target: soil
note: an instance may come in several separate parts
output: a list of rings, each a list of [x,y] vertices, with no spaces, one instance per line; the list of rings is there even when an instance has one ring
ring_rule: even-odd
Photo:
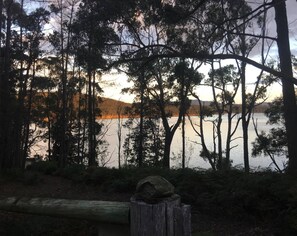
[[[103,192],[98,186],[88,185],[81,183],[75,183],[72,181],[61,177],[45,175],[38,175],[38,181],[33,183],[30,181],[0,180],[0,198],[16,196],[19,197],[35,197],[52,198],[75,199],[95,200],[118,201],[130,201],[131,193],[120,194]],[[42,216],[37,216],[0,211],[0,236],[29,235],[63,235],[80,236],[97,235],[97,230],[94,222],[83,221],[68,219],[60,219],[52,217]],[[211,213],[207,214],[201,212],[193,206],[192,211],[192,220],[193,236],[234,235],[273,235],[268,226],[259,225],[252,223],[238,221],[236,216],[232,219],[228,219],[221,216],[220,217],[211,215]]]

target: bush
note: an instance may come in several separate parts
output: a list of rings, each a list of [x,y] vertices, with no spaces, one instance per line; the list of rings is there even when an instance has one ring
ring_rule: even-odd
[[[246,174],[241,171],[235,170],[224,172],[202,171],[198,171],[191,169],[183,169],[171,170],[159,168],[130,168],[113,169],[98,167],[86,168],[80,165],[73,165],[58,171],[56,163],[48,162],[40,162],[32,165],[30,169],[39,171],[43,173],[50,174],[54,173],[75,181],[80,181],[86,184],[91,184],[100,187],[101,191],[112,193],[134,193],[138,181],[150,175],[159,175],[165,178],[175,186],[175,192],[181,196],[183,202],[190,204],[204,214],[233,219],[236,215],[236,219],[255,224],[258,222],[266,223],[275,228],[274,232],[287,232],[289,235],[297,232],[297,181],[294,179],[290,179],[285,175],[272,172],[261,172]],[[35,181],[35,176],[28,176],[26,182],[29,184]],[[17,178],[20,173],[16,172],[12,172],[10,176]]]
[[[84,181],[85,172],[85,168],[86,169],[84,165],[74,164],[73,164],[57,171],[57,175],[61,176],[65,178],[70,179],[76,182],[80,182]]]
[[[86,173],[84,178],[86,183],[89,184],[101,185],[102,184],[108,180],[112,179],[112,172],[117,171],[115,170],[102,167],[94,168],[96,167],[91,167],[87,169],[86,168]]]
[[[6,181],[14,181],[16,180],[21,181],[23,179],[24,173],[22,170],[23,169],[18,168],[14,168],[12,169],[8,169],[3,171],[1,174],[2,179]]]
[[[58,163],[54,161],[38,161],[40,162],[31,163],[33,164],[29,166],[28,165],[27,170],[30,170],[40,172],[44,174],[51,175],[57,172],[58,168]]]

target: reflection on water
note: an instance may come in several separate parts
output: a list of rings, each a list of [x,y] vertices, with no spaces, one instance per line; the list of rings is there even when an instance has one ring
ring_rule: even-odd
[[[189,121],[186,124],[186,147],[187,165],[191,168],[200,168],[207,169],[211,167],[208,162],[203,160],[199,155],[201,148],[199,136],[194,131]],[[108,165],[111,167],[118,167],[117,155],[118,157],[117,149],[118,145],[117,132],[117,120],[115,119],[111,121],[103,121],[109,123],[109,129],[107,133],[106,139],[109,143],[109,152],[112,157]],[[232,143],[231,158],[234,166],[243,167],[242,128],[240,124],[234,136],[235,139]],[[182,140],[181,129],[178,129],[174,137],[171,147],[171,166],[178,167],[182,166],[180,158],[182,149]],[[271,165],[271,161],[269,157],[264,156],[250,157],[250,165],[252,169],[261,168],[266,168]],[[266,125],[267,119],[263,113],[254,114],[254,119],[257,121],[258,131],[264,131],[268,132],[272,125]],[[210,150],[213,150],[213,145],[212,122],[205,122],[205,138],[207,145]],[[252,122],[251,121],[249,128],[249,148],[251,153],[252,146],[251,143],[255,140],[256,136]],[[223,118],[222,128],[223,146],[224,148],[226,140],[225,138],[227,126],[226,115]],[[283,163],[287,161],[285,157],[278,157],[276,160],[280,167],[283,167]],[[122,139],[124,139],[128,131],[127,129],[123,128],[122,133]],[[199,117],[192,117],[192,121],[197,125],[199,122]],[[173,123],[177,118],[171,118]],[[233,127],[235,125],[236,119],[234,119]],[[270,168],[274,169],[273,164]],[[214,117],[210,119],[216,119]]]
[[[191,168],[200,168],[207,169],[211,167],[208,162],[203,160],[199,155],[201,150],[200,140],[198,136],[193,130],[189,121],[186,122],[186,146],[187,166]],[[105,139],[109,144],[108,151],[109,161],[106,166],[113,167],[118,167],[118,138],[117,134],[118,128],[118,122],[117,118],[112,120],[102,120],[106,125],[106,130],[107,128]],[[231,146],[234,147],[231,151],[231,158],[234,166],[243,167],[242,131],[241,125],[240,124],[234,136],[235,140],[233,141]],[[176,167],[180,167],[182,146],[182,140],[181,129],[178,129],[174,137],[171,147],[171,166]],[[250,165],[252,169],[261,168],[266,168],[270,166],[270,164],[272,169],[275,169],[269,157],[264,156],[250,157]],[[205,132],[205,138],[207,145],[210,150],[213,150],[213,129],[211,121],[204,124]],[[263,113],[259,113],[254,115],[255,120],[257,121],[258,131],[268,131],[272,126],[266,124],[267,119]],[[43,155],[46,151],[47,143],[42,141],[33,147],[33,153]],[[255,140],[256,136],[252,122],[251,121],[249,128],[249,148],[251,153],[252,146],[251,143]],[[227,126],[226,116],[224,116],[222,126],[223,148],[225,148],[225,138]],[[276,161],[281,168],[283,165],[286,161],[286,157],[277,157]],[[128,132],[128,129],[123,127],[122,130],[122,144],[125,138]],[[198,124],[199,122],[199,117],[192,117],[193,123]],[[178,118],[171,118],[172,123]],[[234,119],[233,126],[235,126],[236,119]],[[125,123],[125,118],[122,123]],[[122,163],[125,161],[121,159]],[[210,119],[216,119],[214,117]]]

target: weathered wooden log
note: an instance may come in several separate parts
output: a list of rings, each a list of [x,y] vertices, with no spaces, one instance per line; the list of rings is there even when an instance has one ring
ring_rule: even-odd
[[[191,236],[191,213],[190,206],[182,205],[179,196],[174,193],[174,187],[166,180],[159,176],[151,176],[139,182],[135,196],[132,197],[130,203],[122,202],[98,201],[39,198],[10,197],[8,198],[0,198],[0,210],[20,213],[24,213],[60,217],[72,218],[95,221],[98,225],[98,235],[101,236],[166,236]]]
[[[24,198],[11,197],[7,198],[0,198],[0,210],[22,213],[34,214],[51,216],[71,218],[90,220],[98,222],[101,222],[117,224],[129,224],[129,217],[130,203],[122,202],[99,201],[79,200],[58,199],[42,198]]]

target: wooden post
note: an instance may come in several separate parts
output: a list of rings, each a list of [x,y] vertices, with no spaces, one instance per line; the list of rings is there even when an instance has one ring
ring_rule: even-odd
[[[174,236],[190,236],[191,234],[191,209],[190,205],[186,205],[182,204],[182,205],[173,209],[174,211]]]
[[[148,179],[142,180],[137,192],[136,195],[131,198],[130,213],[130,224],[131,236],[191,236],[191,213],[190,206],[186,205],[181,205],[180,195],[174,194],[160,198],[161,194],[159,190],[163,190],[166,184],[160,187],[160,182],[154,180],[158,179],[154,177],[153,179]],[[158,198],[155,197],[157,192],[158,194]],[[162,183],[164,179],[160,179]],[[150,196],[148,198],[144,195]]]

